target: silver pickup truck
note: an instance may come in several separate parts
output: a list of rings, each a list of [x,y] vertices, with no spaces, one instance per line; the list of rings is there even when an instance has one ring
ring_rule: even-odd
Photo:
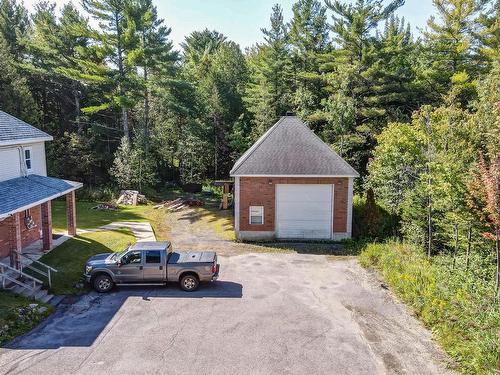
[[[138,242],[119,253],[107,253],[95,255],[88,260],[85,267],[84,276],[86,281],[91,284],[96,291],[103,293],[110,291],[114,285],[164,285],[168,282],[179,282],[182,289],[186,291],[195,291],[201,282],[217,280],[220,266],[217,262],[217,256],[215,252],[174,252],[170,242],[166,241],[156,242]]]

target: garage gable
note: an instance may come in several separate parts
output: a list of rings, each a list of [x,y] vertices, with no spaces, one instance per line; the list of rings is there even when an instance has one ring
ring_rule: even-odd
[[[271,128],[249,149],[238,159],[230,173],[233,176],[312,176],[359,177],[358,173],[344,160],[324,142],[296,116],[284,116]]]

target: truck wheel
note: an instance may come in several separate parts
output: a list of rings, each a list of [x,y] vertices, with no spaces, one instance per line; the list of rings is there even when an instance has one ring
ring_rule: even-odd
[[[182,290],[187,291],[189,292],[194,291],[198,288],[199,284],[199,280],[198,279],[195,275],[189,274],[184,276],[183,276],[180,281],[180,286]]]
[[[105,274],[100,274],[95,277],[93,281],[93,289],[100,293],[104,293],[108,292],[113,288],[114,284],[114,283],[112,279],[109,275]]]

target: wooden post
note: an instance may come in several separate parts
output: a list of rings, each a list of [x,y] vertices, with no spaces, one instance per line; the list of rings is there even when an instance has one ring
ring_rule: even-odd
[[[227,209],[228,207],[228,201],[229,185],[228,183],[224,183],[223,188],[223,194],[222,209]]]

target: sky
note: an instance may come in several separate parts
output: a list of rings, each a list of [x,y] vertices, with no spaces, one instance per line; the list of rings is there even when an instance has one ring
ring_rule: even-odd
[[[296,0],[154,0],[158,10],[159,16],[165,20],[165,24],[172,28],[171,38],[175,45],[179,46],[187,35],[194,31],[206,28],[219,31],[240,45],[243,49],[263,40],[261,28],[270,26],[269,18],[273,4],[278,3],[282,6],[284,12],[285,20],[290,20],[292,13],[292,5]],[[418,34],[418,28],[425,28],[426,21],[433,12],[432,0],[406,0],[405,4],[396,13],[405,18],[412,26],[414,34]],[[34,4],[39,0],[23,0],[30,12],[34,9]],[[56,0],[58,7],[70,0]],[[79,1],[72,0],[76,5]],[[331,19],[331,12],[328,18]]]

